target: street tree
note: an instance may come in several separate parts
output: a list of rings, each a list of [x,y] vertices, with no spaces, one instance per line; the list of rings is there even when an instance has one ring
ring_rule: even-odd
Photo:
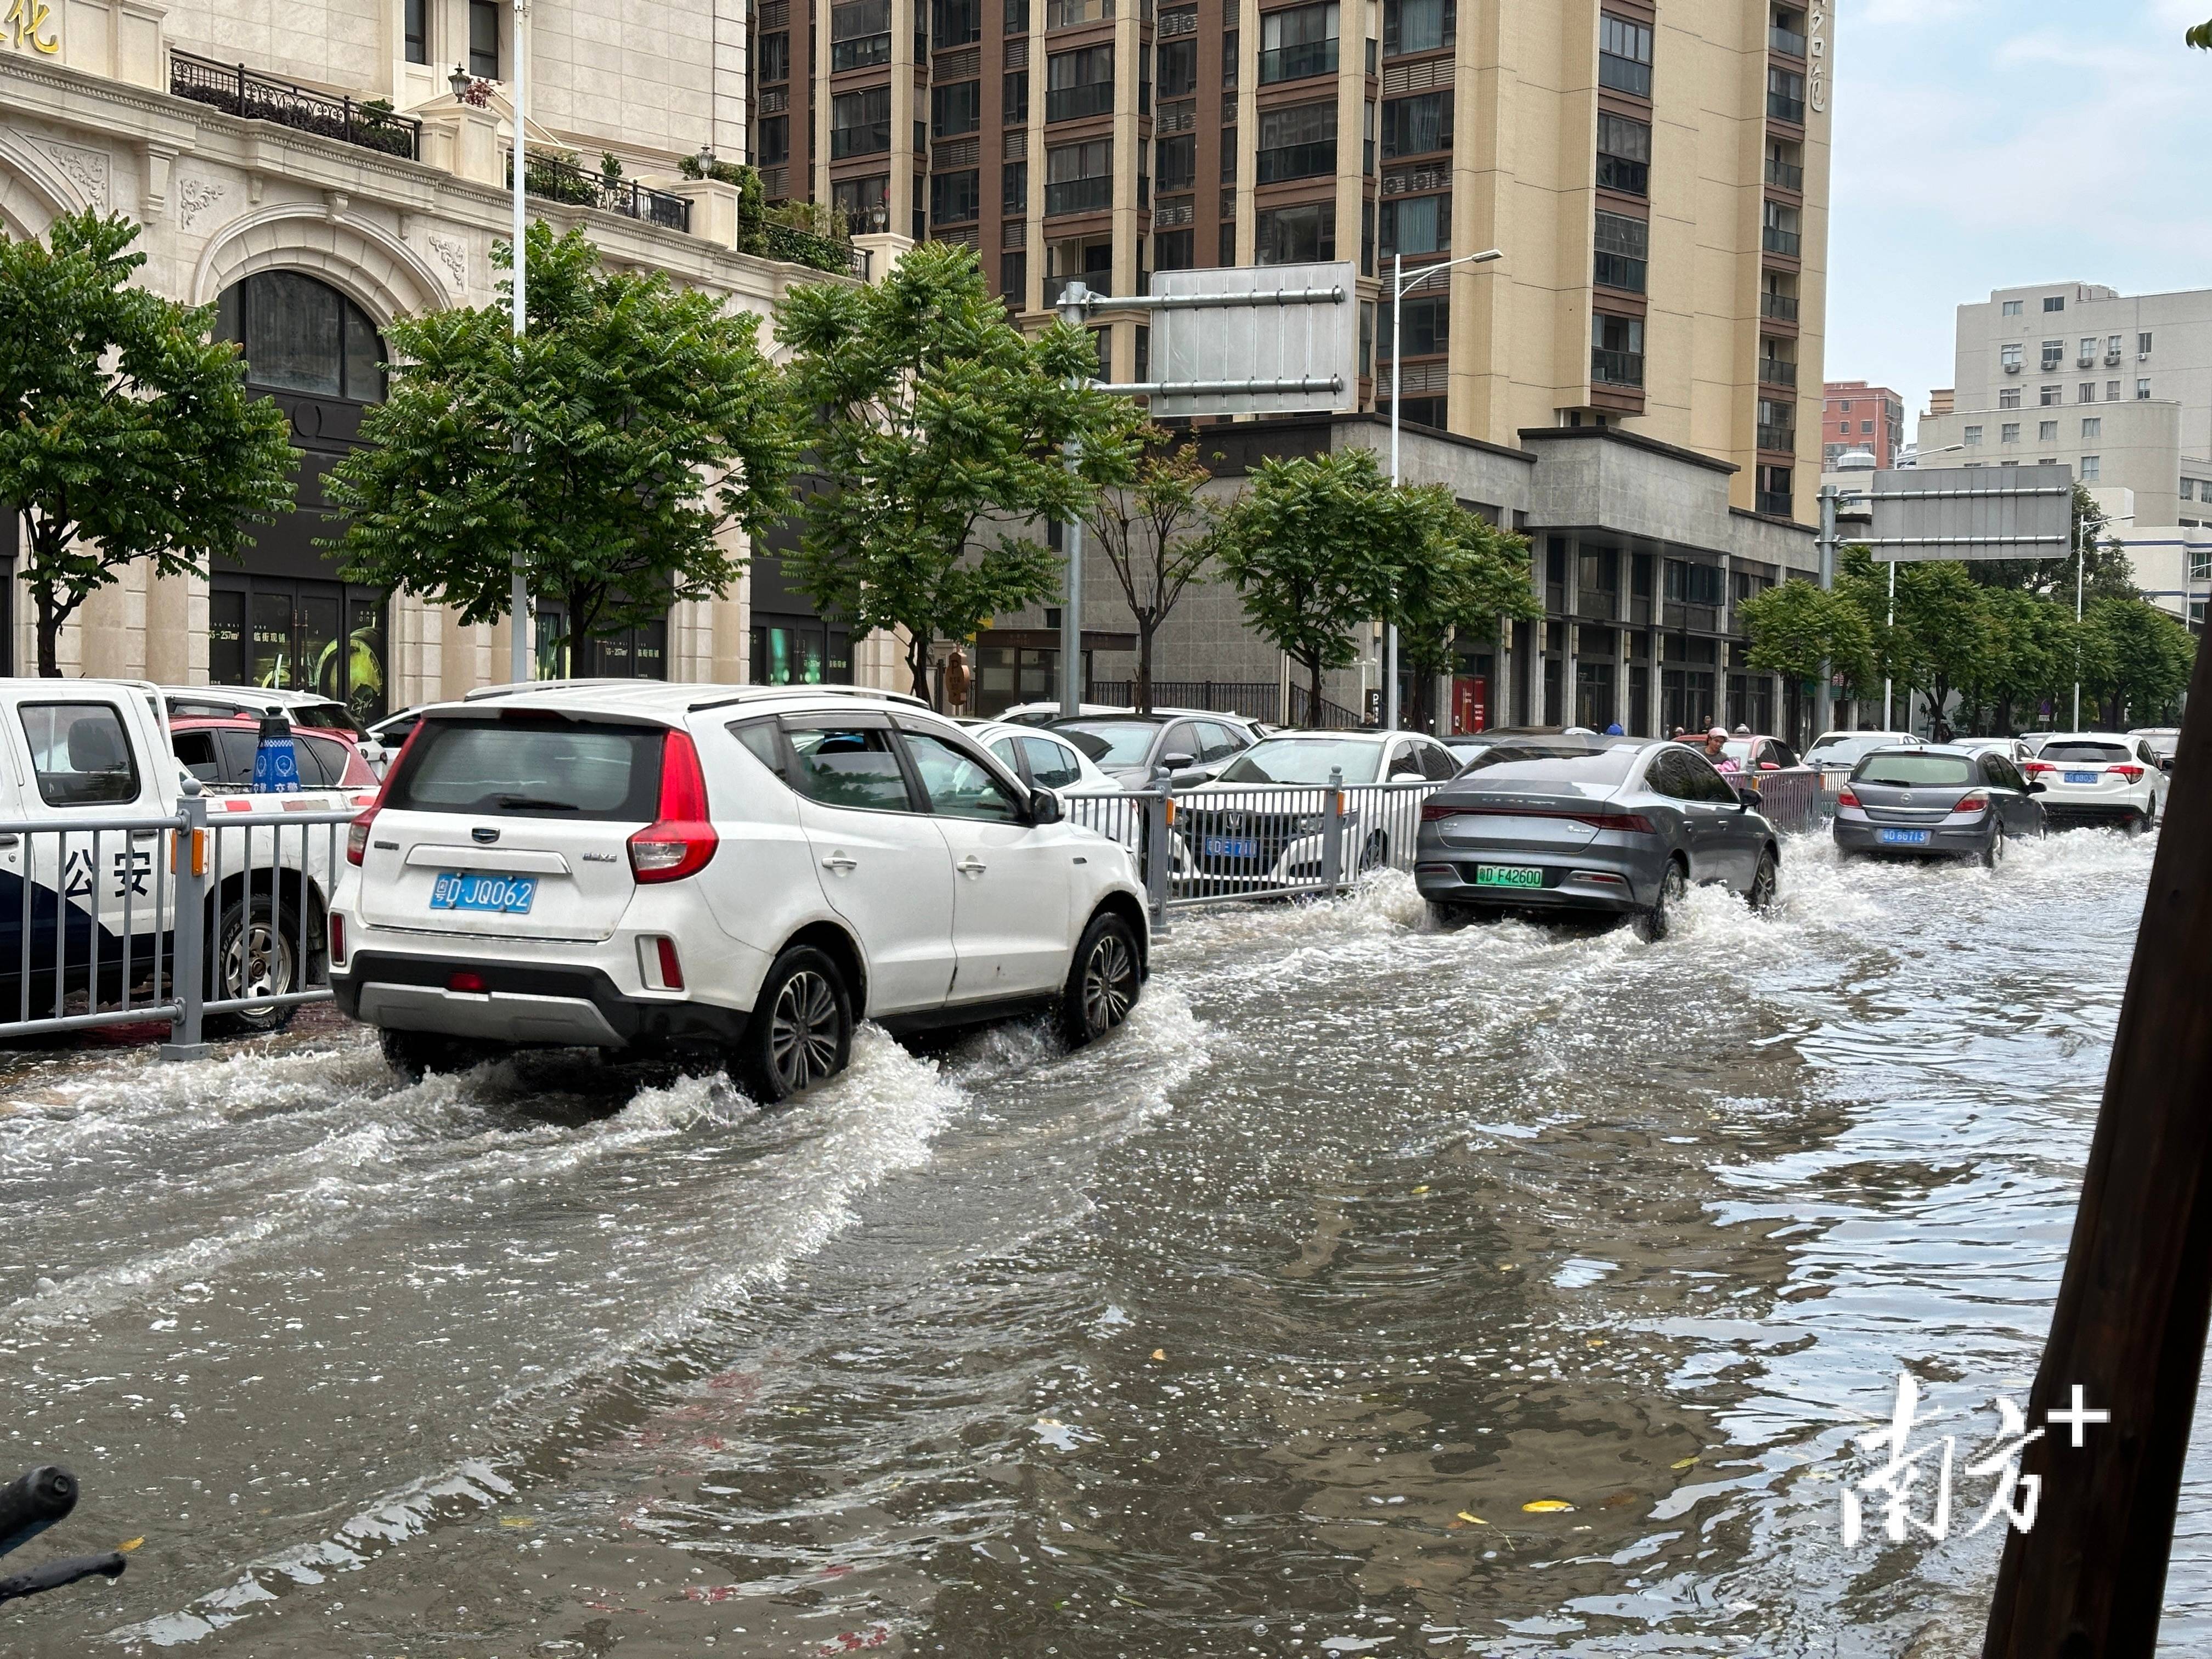
[[[1417,520],[1421,539],[1412,557],[1393,571],[1382,616],[1398,628],[1400,657],[1413,672],[1414,725],[1426,729],[1433,725],[1429,700],[1435,680],[1450,672],[1464,641],[1496,638],[1501,619],[1534,620],[1542,614],[1530,585],[1530,550],[1527,538],[1501,529],[1457,503],[1445,486],[1430,485],[1401,491]]]
[[[661,616],[673,602],[720,595],[740,568],[722,538],[731,526],[762,535],[785,511],[797,439],[779,376],[757,343],[757,318],[726,310],[716,295],[675,288],[664,275],[602,270],[594,246],[578,230],[556,238],[541,222],[528,228],[527,330],[514,338],[507,301],[396,320],[387,332],[396,358],[388,398],[364,416],[362,446],[332,470],[325,489],[332,506],[352,520],[343,537],[324,544],[343,558],[348,580],[404,590],[456,609],[464,624],[490,621],[511,610],[511,573],[519,561],[532,591],[563,599],[572,641],[616,632]],[[495,259],[511,269],[511,247],[501,244]]]
[[[796,406],[811,412],[811,464],[821,486],[804,494],[800,550],[786,562],[789,579],[826,613],[844,617],[854,633],[903,629],[912,690],[927,697],[931,648],[938,639],[967,640],[991,616],[1038,602],[1058,592],[1059,557],[1034,538],[984,526],[1040,520],[1065,523],[1089,512],[1097,489],[1133,476],[1141,422],[1132,402],[1095,386],[1096,349],[1085,331],[1058,322],[1033,339],[1012,325],[1002,303],[990,295],[974,250],[931,242],[909,250],[879,284],[823,283],[794,287],[776,307],[775,337],[793,353],[787,368]],[[1072,471],[1062,453],[1070,446],[1079,465]]]
[[[1863,684],[1873,671],[1874,641],[1866,617],[1849,599],[1806,580],[1790,579],[1740,602],[1735,613],[1752,644],[1747,661],[1753,670],[1782,676],[1786,687],[1789,726],[1793,734],[1803,731],[1802,688],[1819,681],[1824,672],[1832,672],[1854,686]]]
[[[88,598],[143,559],[165,577],[204,572],[209,558],[234,554],[252,524],[269,522],[291,505],[295,461],[286,416],[271,401],[248,397],[237,344],[210,338],[215,307],[190,308],[130,283],[147,256],[131,248],[139,228],[124,217],[85,212],[56,219],[45,240],[0,239],[0,501],[27,515],[27,542],[18,571],[34,606],[38,673],[57,677],[59,631]]]
[[[1152,710],[1154,645],[1158,633],[1188,587],[1203,580],[1214,509],[1201,492],[1213,476],[1193,444],[1176,445],[1166,429],[1149,425],[1139,434],[1144,452],[1127,475],[1100,487],[1086,524],[1121,587],[1135,626],[1138,646],[1133,705],[1141,713]]]
[[[1319,725],[1324,672],[1350,665],[1357,659],[1354,629],[1389,607],[1402,575],[1426,544],[1425,510],[1418,504],[1419,491],[1395,489],[1380,471],[1373,450],[1354,447],[1292,459],[1264,458],[1245,490],[1224,510],[1212,541],[1219,568],[1239,592],[1250,626],[1303,669],[1307,683],[1309,719]]]
[[[2101,638],[2102,650],[2096,656],[2094,684],[2106,720],[2113,727],[2163,723],[2173,717],[2193,668],[2197,640],[2175,617],[2138,598],[2100,600],[2087,614],[2087,623]]]

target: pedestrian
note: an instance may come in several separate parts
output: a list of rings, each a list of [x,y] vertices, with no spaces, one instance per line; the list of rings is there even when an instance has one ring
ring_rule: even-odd
[[[1729,735],[1725,727],[1717,725],[1708,730],[1702,745],[1702,751],[1718,770],[1723,773],[1732,773],[1740,770],[1738,762],[1725,752]]]
[[[1618,721],[1609,724],[1606,730],[1606,735],[1612,736],[1625,735],[1624,728]]]
[[[1686,736],[1686,728],[1680,725],[1676,725],[1672,728],[1671,740],[1677,741],[1682,741]]]
[[[1735,728],[1733,736],[1738,738],[1747,738],[1753,735],[1747,724],[1740,722]]]

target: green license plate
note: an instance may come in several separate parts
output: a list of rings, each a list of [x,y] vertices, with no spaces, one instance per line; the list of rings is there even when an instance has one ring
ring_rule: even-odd
[[[1544,872],[1539,867],[1478,866],[1475,872],[1475,884],[1479,886],[1497,886],[1525,889],[1540,889],[1544,884]]]

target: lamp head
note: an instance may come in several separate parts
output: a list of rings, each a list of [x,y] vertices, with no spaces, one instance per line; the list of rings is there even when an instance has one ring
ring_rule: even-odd
[[[457,64],[448,78],[450,88],[453,96],[459,99],[471,84],[472,78],[463,66]]]

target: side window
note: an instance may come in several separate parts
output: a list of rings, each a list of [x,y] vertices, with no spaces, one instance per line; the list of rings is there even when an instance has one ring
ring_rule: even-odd
[[[1024,823],[1027,816],[1023,805],[993,773],[975,759],[935,734],[909,731],[900,733],[919,774],[932,810],[941,816],[1005,823]]]
[[[1447,781],[1455,775],[1456,765],[1449,751],[1438,744],[1422,744],[1419,751],[1424,768],[1424,775],[1429,781]]]
[[[119,805],[135,800],[139,793],[139,776],[119,712],[108,703],[39,703],[23,705],[19,712],[40,796],[48,805]]]
[[[220,763],[218,781],[227,787],[250,787],[252,781],[253,760],[258,744],[257,733],[234,728],[225,728],[214,732]]]
[[[1170,755],[1181,754],[1190,756],[1194,761],[1203,760],[1203,752],[1194,726],[1190,722],[1179,722],[1170,728],[1158,752],[1162,762]]]
[[[1012,738],[1002,735],[990,740],[985,746],[1018,775],[1023,775],[1024,770],[1018,756],[1016,742]]]
[[[785,763],[778,728],[772,720],[757,720],[733,723],[726,729],[764,766],[781,778],[785,773]]]
[[[1686,756],[1680,750],[1670,749],[1660,751],[1648,764],[1646,777],[1647,786],[1653,793],[1678,800],[1694,799],[1693,783],[1686,766]]]
[[[829,805],[869,810],[904,811],[915,810],[893,742],[893,733],[885,726],[825,721],[790,726],[786,731],[795,760],[794,773],[788,781],[799,793]]]
[[[2002,757],[1994,754],[1987,754],[1982,757],[1981,767],[1984,781],[1989,785],[2001,788],[2010,788],[2011,785],[2007,775],[2007,766]]]
[[[1246,744],[1232,729],[1214,722],[1199,722],[1197,727],[1202,746],[1198,757],[1201,762],[1209,763],[1227,759],[1240,751]]]
[[[1074,750],[1053,739],[1043,738],[1026,738],[1022,740],[1029,775],[1037,786],[1055,789],[1074,785],[1081,777],[1079,760]]]
[[[194,776],[204,783],[215,783],[218,778],[218,764],[212,735],[205,730],[173,733],[173,746],[177,757]]]
[[[1777,741],[1771,744],[1772,757],[1779,767],[1785,769],[1796,768],[1801,764],[1800,759],[1787,744]]]
[[[1731,805],[1739,799],[1735,789],[1702,755],[1686,754],[1677,757],[1686,770],[1691,788],[1686,798]]]
[[[333,739],[295,734],[295,744],[302,787],[332,786],[342,781],[346,767],[343,746]]]

